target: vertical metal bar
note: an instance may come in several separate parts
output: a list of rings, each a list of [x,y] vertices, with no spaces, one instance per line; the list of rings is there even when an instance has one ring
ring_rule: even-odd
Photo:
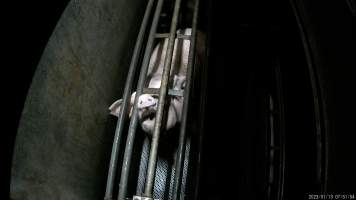
[[[268,171],[268,181],[267,198],[269,199],[273,199],[271,193],[274,194],[272,190],[272,186],[274,183],[274,177],[275,165],[274,167],[275,158],[274,153],[275,155],[275,147],[274,149],[275,143],[275,132],[274,123],[275,125],[274,117],[273,115],[275,111],[274,106],[274,102],[272,97],[270,93],[268,96],[269,110],[269,136],[268,153],[268,161],[269,167],[267,171]]]
[[[163,0],[158,0],[151,27],[146,47],[142,65],[139,78],[136,94],[135,101],[133,107],[133,114],[130,122],[126,144],[123,161],[123,164],[121,172],[121,176],[119,185],[118,200],[125,200],[127,191],[127,187],[129,172],[131,161],[132,153],[134,142],[138,120],[138,110],[137,106],[139,97],[142,93],[145,81],[153,47],[153,43],[155,38],[156,31],[159,19],[163,4]]]
[[[328,181],[327,177],[328,169],[328,165],[325,163],[328,163],[328,150],[326,147],[328,139],[328,135],[326,131],[325,117],[325,105],[321,98],[322,94],[321,95],[320,80],[317,71],[315,67],[315,63],[312,58],[310,41],[308,40],[305,28],[303,25],[304,23],[300,11],[298,7],[298,1],[290,0],[290,4],[292,7],[298,25],[300,36],[302,40],[305,54],[310,78],[313,95],[314,107],[314,113],[316,129],[317,143],[317,178],[320,185],[320,192],[325,193],[327,187]]]
[[[284,112],[284,106],[283,93],[282,80],[280,68],[280,63],[278,59],[277,61],[277,65],[275,69],[277,87],[277,91],[278,109],[280,114],[279,115],[279,124],[280,136],[279,134],[280,140],[280,151],[279,176],[279,183],[278,194],[277,199],[282,200],[284,195],[283,188],[284,188],[284,184],[285,164],[285,141]]]
[[[121,111],[119,114],[116,127],[111,157],[108,175],[104,200],[111,200],[112,198],[114,181],[117,169],[117,162],[119,153],[119,149],[121,141],[124,124],[127,117],[127,114],[134,77],[136,72],[138,60],[139,60],[139,56],[142,46],[145,33],[150,15],[153,6],[154,0],[149,0],[145,12],[134,49],[133,56],[132,56],[128,74],[124,90],[123,97],[123,102],[121,107]]]
[[[189,104],[190,94],[191,90],[192,74],[195,61],[196,40],[197,30],[196,32],[197,27],[199,7],[199,0],[195,0],[194,12],[193,16],[192,25],[191,37],[190,44],[188,61],[187,70],[186,85],[184,93],[184,98],[182,116],[182,120],[180,129],[179,144],[177,154],[177,160],[175,168],[175,177],[173,187],[173,200],[178,200],[179,198],[183,166],[183,162],[185,151],[186,141],[187,119]]]
[[[180,8],[181,0],[176,0],[174,8],[173,16],[171,24],[170,33],[165,61],[164,65],[163,74],[160,90],[160,93],[158,103],[157,113],[156,113],[154,130],[152,138],[151,145],[147,174],[144,193],[144,196],[152,198],[152,193],[154,180],[155,172],[157,161],[157,155],[159,140],[160,133],[162,122],[164,108],[167,92],[170,72],[175,40],[178,17]]]

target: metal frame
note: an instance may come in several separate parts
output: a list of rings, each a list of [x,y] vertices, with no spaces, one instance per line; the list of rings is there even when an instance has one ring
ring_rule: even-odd
[[[175,3],[172,21],[170,31],[170,35],[168,39],[168,44],[167,51],[165,59],[163,72],[158,103],[157,111],[156,115],[155,120],[154,130],[152,138],[149,158],[147,171],[146,178],[145,187],[143,196],[152,197],[152,193],[154,181],[156,167],[157,161],[157,155],[159,142],[160,134],[162,123],[164,108],[166,100],[167,93],[172,59],[175,39],[177,27],[178,17],[180,8],[181,0],[176,0]]]
[[[122,135],[123,128],[127,117],[127,113],[133,84],[134,78],[136,72],[137,66],[139,59],[139,55],[143,45],[143,40],[146,30],[149,19],[153,5],[155,0],[149,0],[146,9],[136,42],[134,49],[133,55],[131,61],[127,78],[123,95],[123,101],[120,114],[119,114],[116,128],[111,156],[105,194],[104,200],[111,200],[112,198],[114,184],[114,180],[116,175],[117,167],[117,163],[119,152]]]
[[[285,144],[284,111],[283,90],[282,85],[280,65],[278,58],[274,71],[275,83],[275,92],[269,94],[267,99],[268,105],[268,115],[267,119],[268,123],[268,130],[267,137],[268,137],[267,152],[268,168],[267,166],[268,181],[267,179],[268,185],[266,193],[266,199],[276,199],[280,200],[283,199],[284,193],[283,189],[284,187],[285,161]]]
[[[182,177],[182,171],[186,140],[187,119],[190,94],[191,93],[193,68],[194,67],[197,29],[197,23],[199,7],[199,0],[196,0],[193,15],[191,36],[176,33],[181,4],[181,0],[175,0],[174,10],[169,33],[156,33],[160,16],[163,6],[164,0],[157,0],[156,6],[151,25],[147,42],[145,49],[136,91],[136,95],[127,136],[119,185],[118,200],[126,200],[129,175],[138,119],[138,109],[137,107],[139,96],[146,93],[159,94],[158,106],[155,119],[154,131],[151,142],[144,192],[141,196],[134,196],[133,199],[153,199],[153,190],[155,174],[157,162],[157,157],[160,135],[164,122],[166,100],[171,96],[184,96],[182,120],[181,124],[179,140],[179,145],[177,153],[177,163],[175,167],[176,171],[174,179],[173,191],[173,199],[178,200]],[[143,46],[148,23],[155,0],[149,0],[140,29],[133,53],[124,91],[122,108],[119,114],[114,140],[110,163],[105,196],[104,200],[111,200],[113,195],[114,181],[117,169],[117,164],[123,128],[128,114],[129,103],[136,72]],[[175,39],[180,39],[191,40],[188,61],[188,69],[186,81],[186,86],[185,91],[169,89],[171,65],[172,61]],[[168,38],[168,45],[165,59],[161,85],[160,89],[144,88],[146,80],[147,73],[155,39],[159,38]]]
[[[193,69],[195,61],[196,42],[198,17],[199,8],[200,2],[199,0],[195,0],[194,13],[193,15],[191,36],[189,53],[187,70],[186,81],[186,87],[184,93],[184,97],[182,117],[181,125],[180,129],[179,144],[177,154],[177,160],[175,168],[175,177],[173,187],[173,200],[179,199],[180,189],[182,177],[183,164],[183,160],[185,156],[186,137],[187,127],[187,120],[189,104],[190,96],[192,85],[192,81]]]
[[[158,0],[155,12],[153,18],[147,44],[146,47],[143,62],[141,68],[140,75],[137,88],[135,100],[133,107],[133,114],[130,123],[126,143],[124,155],[120,181],[119,185],[118,200],[125,200],[127,189],[128,179],[131,162],[133,148],[135,139],[136,129],[138,122],[138,108],[137,108],[139,96],[142,94],[147,72],[152,51],[157,27],[159,19],[163,4],[163,0]]]

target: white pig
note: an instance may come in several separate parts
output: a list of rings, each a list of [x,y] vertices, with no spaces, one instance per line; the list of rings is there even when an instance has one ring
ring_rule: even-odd
[[[184,90],[187,70],[190,41],[181,39],[175,39],[172,63],[170,73],[173,79],[173,90]],[[147,74],[148,88],[160,88],[164,64],[168,43],[168,39],[165,39],[159,42],[153,51],[150,60]],[[139,97],[138,104],[138,113],[140,124],[143,130],[149,134],[153,133],[156,111],[157,113],[158,95],[143,94]],[[175,126],[176,124],[181,122],[183,103],[183,97],[177,96],[173,96],[167,100],[169,100],[168,114],[167,117],[166,130],[168,130]],[[120,108],[123,99],[119,99],[109,107],[110,112],[112,115],[119,116]],[[191,28],[178,30],[177,33],[187,35],[191,35]],[[129,109],[131,114],[136,92],[134,92],[131,97],[130,105]],[[199,60],[199,55],[195,57]],[[198,47],[199,43],[197,43],[197,48]],[[196,63],[200,63],[198,60]]]

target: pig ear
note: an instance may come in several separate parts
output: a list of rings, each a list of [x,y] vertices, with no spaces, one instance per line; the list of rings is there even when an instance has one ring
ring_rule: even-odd
[[[118,117],[119,115],[120,109],[121,111],[121,106],[123,102],[123,101],[124,100],[120,99],[116,101],[109,107],[110,113],[111,114]],[[129,115],[131,118],[132,110],[132,105],[133,105],[135,100],[136,92],[134,92],[131,96],[130,102],[129,105]]]
[[[111,114],[118,117],[120,110],[122,102],[122,99],[120,99],[116,101],[109,107],[110,113]]]

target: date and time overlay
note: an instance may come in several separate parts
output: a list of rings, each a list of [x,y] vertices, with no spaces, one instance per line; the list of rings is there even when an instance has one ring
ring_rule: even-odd
[[[329,200],[333,199],[346,200],[356,200],[356,195],[354,194],[309,194],[308,197],[309,200]]]

